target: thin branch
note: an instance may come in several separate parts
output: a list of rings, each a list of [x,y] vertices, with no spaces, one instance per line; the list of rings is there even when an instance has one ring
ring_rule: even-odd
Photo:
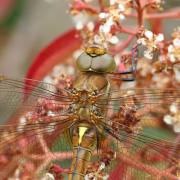
[[[173,18],[179,19],[180,17],[180,11],[179,9],[177,10],[172,11],[174,10],[172,10],[167,12],[159,13],[150,13],[144,14],[144,19],[173,19],[171,18],[175,19]],[[138,14],[136,13],[132,13],[128,14],[123,14],[127,17],[137,18],[138,16]]]
[[[89,4],[84,2],[80,0],[75,0],[75,1],[72,6],[72,10],[73,9],[80,11],[86,11],[94,14],[98,14],[100,12],[99,8],[93,7],[95,6],[89,5]]]
[[[129,47],[128,46],[131,42],[135,36],[136,35],[130,35],[127,39],[126,41],[121,42],[115,46],[110,49],[110,51],[113,53],[111,54],[116,54],[122,52],[125,48]]]

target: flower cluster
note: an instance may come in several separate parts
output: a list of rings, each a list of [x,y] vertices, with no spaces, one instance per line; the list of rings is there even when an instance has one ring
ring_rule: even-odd
[[[143,32],[143,36],[142,37],[138,39],[137,43],[140,44],[141,44],[147,48],[144,52],[144,56],[149,59],[152,59],[153,57],[153,52],[159,48],[159,43],[163,41],[164,39],[164,38],[163,34],[157,34],[159,35],[152,34],[154,33],[148,30],[146,30]]]
[[[175,62],[180,61],[180,26],[174,34],[173,32],[173,40],[172,45],[171,43],[168,47],[168,56],[170,60],[170,61],[174,63]]]
[[[86,173],[85,180],[98,180],[99,179],[106,180],[110,177],[109,176],[108,174],[105,174],[102,172],[105,168],[105,164],[106,163],[102,162],[96,172],[92,172],[87,174]]]
[[[121,23],[125,18],[125,13],[126,15],[129,11],[131,4],[132,1],[130,0],[123,1],[121,0],[112,0],[110,1],[110,5],[106,10],[106,11],[99,13],[99,19],[101,26],[100,24],[98,32],[94,37],[94,42],[97,44],[103,45],[106,48],[108,48],[109,44],[113,44],[114,45],[118,43],[119,41],[118,37],[114,34],[112,32],[113,27],[119,26]]]
[[[96,9],[92,7],[88,4],[89,0],[86,4],[79,0],[75,1],[74,2],[74,6],[72,6],[71,10],[72,18],[75,24],[75,28],[81,32],[84,37],[83,37],[87,44],[94,44],[92,43],[98,44],[104,47],[104,48],[108,48],[111,44],[114,45],[118,43],[119,41],[118,37],[112,31],[112,29],[116,27],[120,27],[121,23],[125,18],[125,15],[129,14],[131,9],[132,4],[132,0],[110,0],[109,4],[110,5],[105,8],[100,9]],[[94,32],[96,23],[94,19],[89,12],[90,12],[96,15],[98,21],[99,27],[95,34]],[[79,7],[80,6],[85,7],[86,5],[86,10],[82,11]]]

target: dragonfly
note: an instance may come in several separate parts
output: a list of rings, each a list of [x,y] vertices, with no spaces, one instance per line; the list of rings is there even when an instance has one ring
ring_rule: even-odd
[[[18,80],[9,78],[4,76],[0,76],[0,116],[1,120],[10,118],[11,120],[7,125],[0,125],[0,155],[1,179],[55,179],[81,180],[86,179],[125,179],[129,180],[134,179],[178,179],[180,156],[180,143],[178,138],[170,131],[165,131],[163,135],[159,135],[160,127],[154,130],[153,123],[160,123],[164,116],[169,110],[169,106],[173,104],[179,109],[180,101],[180,89],[176,88],[159,89],[151,88],[137,88],[121,89],[117,81],[130,81],[134,80],[133,75],[136,70],[136,65],[137,61],[135,57],[132,58],[133,67],[127,71],[115,72],[116,66],[114,58],[103,48],[95,45],[86,48],[84,52],[79,56],[76,62],[76,67],[79,72],[75,77],[69,76],[58,76],[54,79],[54,83],[48,83],[31,79]]]

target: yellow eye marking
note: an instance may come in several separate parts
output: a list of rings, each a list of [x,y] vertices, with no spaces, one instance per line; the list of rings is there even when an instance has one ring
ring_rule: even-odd
[[[93,54],[94,53],[94,49],[90,47],[89,47],[85,49],[85,52],[88,54]]]
[[[106,54],[106,50],[104,48],[94,47],[88,47],[84,49],[86,50],[85,51],[86,53],[92,55],[90,54],[101,55]]]
[[[88,128],[86,127],[79,127],[79,137],[78,141],[79,145],[81,144],[82,140],[83,137],[85,133]]]

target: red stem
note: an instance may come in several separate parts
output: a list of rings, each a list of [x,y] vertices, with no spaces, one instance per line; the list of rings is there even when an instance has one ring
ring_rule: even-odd
[[[84,11],[84,10],[94,14],[98,14],[100,12],[99,8],[97,8],[88,4],[89,3],[86,3],[80,0],[75,0],[73,4],[72,5],[72,9],[75,9],[79,11]]]
[[[174,9],[174,11],[172,10],[168,12],[160,13],[149,13],[144,15],[144,19],[168,19],[175,18],[179,19],[180,17],[180,11],[179,9],[175,11]],[[130,14],[126,14],[124,15],[128,17],[137,18],[138,16],[138,14],[132,13]]]
[[[137,12],[137,17],[138,23],[138,27],[141,27],[143,24],[143,7],[142,9],[140,0],[135,0],[135,1],[137,5],[137,10],[136,8]]]
[[[121,33],[125,33],[133,35],[136,35],[137,33],[137,29],[130,28],[126,27],[122,27],[121,25],[116,25],[118,26],[113,26],[112,29],[112,33],[116,33],[117,32]]]
[[[116,55],[115,54],[122,52],[125,48],[127,48],[130,42],[132,41],[135,36],[136,35],[130,35],[127,39],[127,40],[122,42],[111,48],[110,47],[110,52],[111,50],[112,54]]]

